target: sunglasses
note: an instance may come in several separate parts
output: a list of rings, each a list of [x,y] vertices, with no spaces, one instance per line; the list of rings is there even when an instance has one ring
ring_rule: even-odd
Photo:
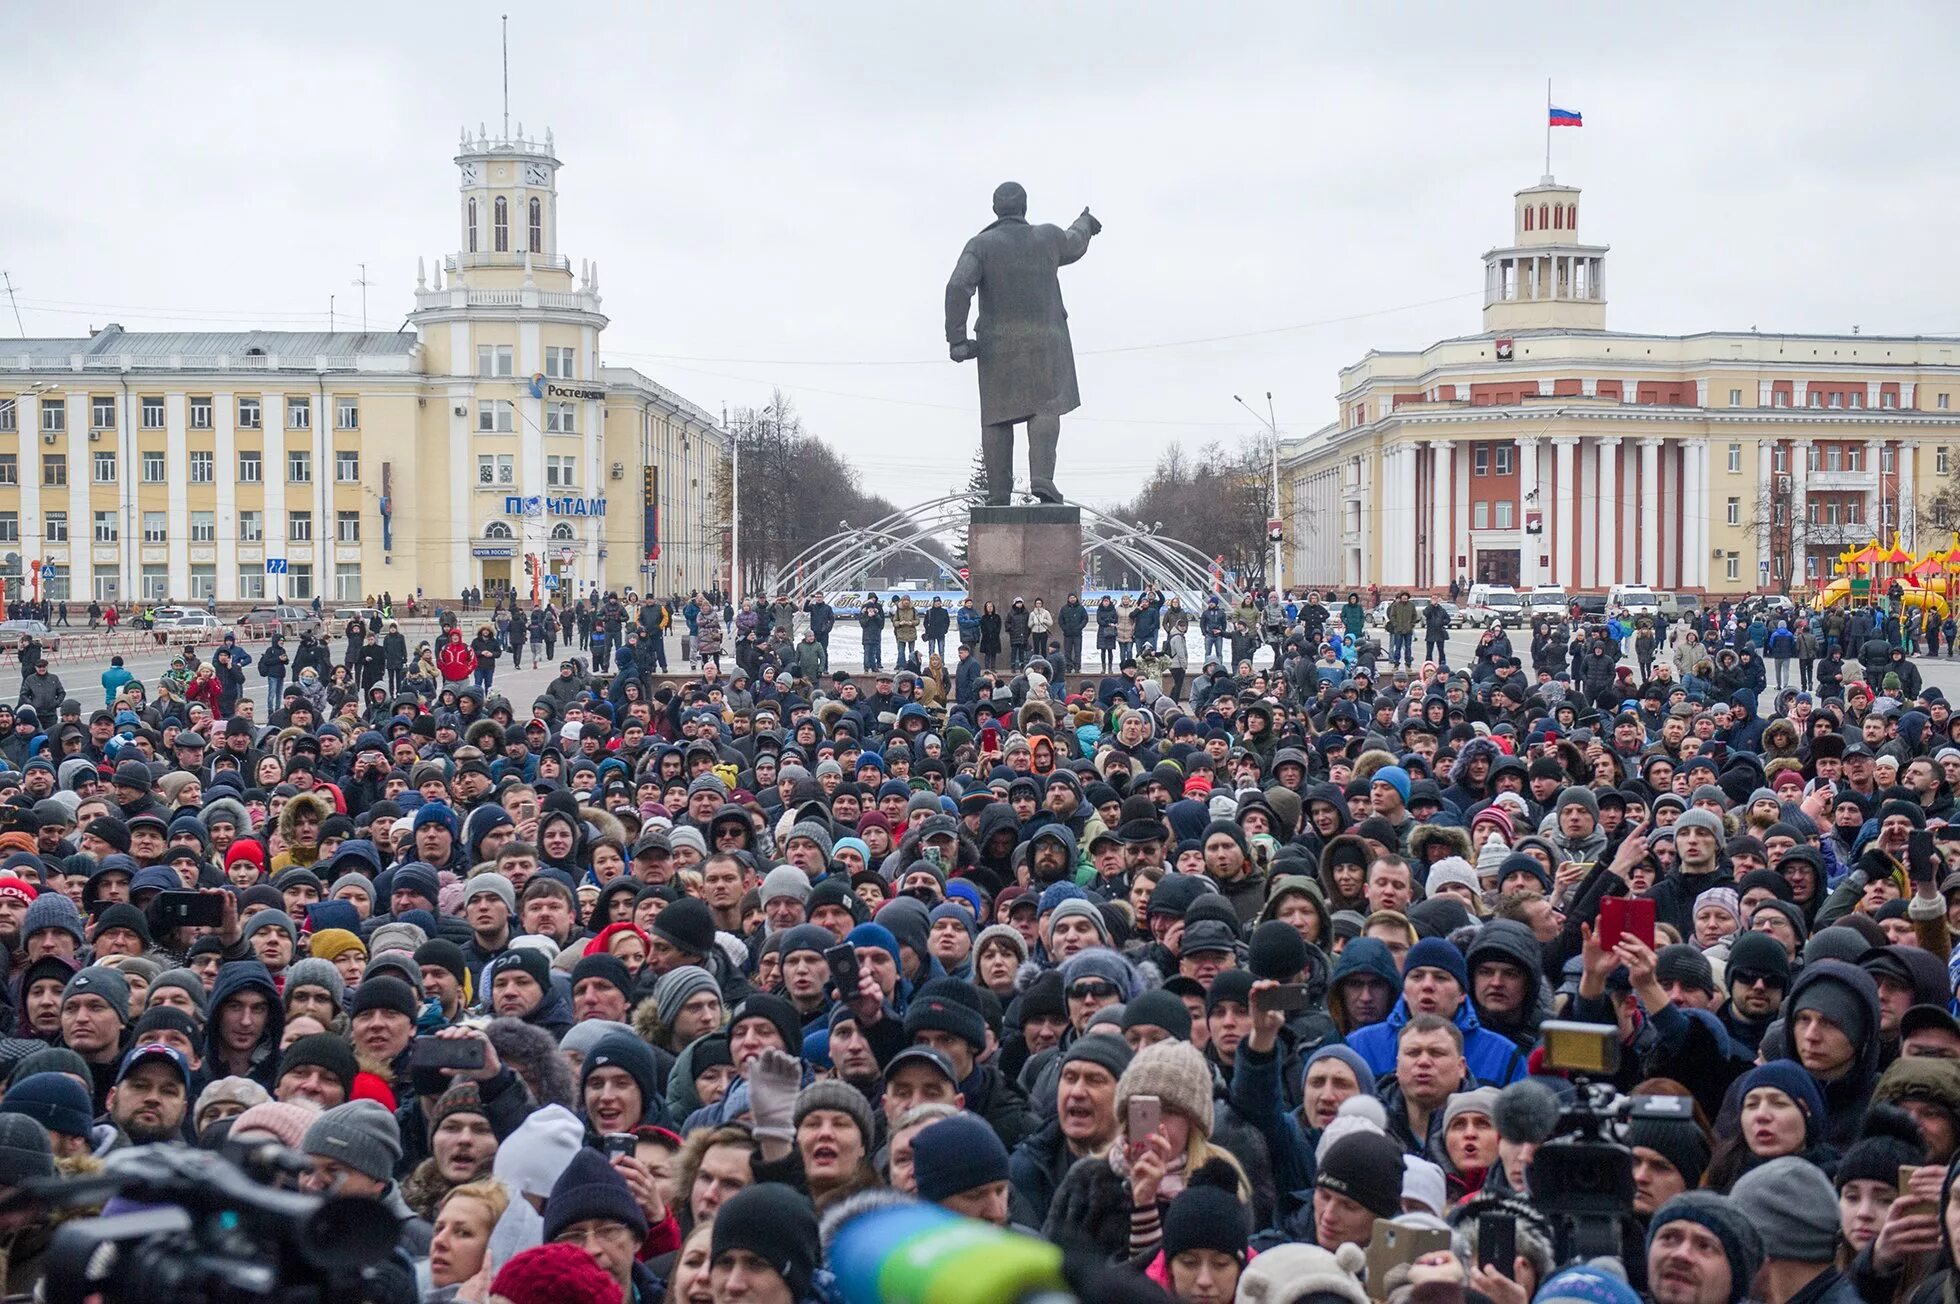
[[[1082,980],[1072,985],[1068,990],[1068,996],[1073,999],[1116,999],[1119,995],[1119,991],[1113,983],[1103,980]]]
[[[1787,979],[1770,973],[1739,969],[1731,972],[1730,977],[1732,982],[1746,987],[1751,987],[1761,984],[1776,990],[1782,990],[1788,987]]]

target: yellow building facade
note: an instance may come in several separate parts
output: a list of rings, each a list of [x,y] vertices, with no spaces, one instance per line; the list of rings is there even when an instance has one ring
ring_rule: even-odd
[[[409,330],[388,332],[129,332],[112,323],[85,338],[0,341],[0,573],[11,594],[35,591],[70,603],[253,602],[278,598],[345,606],[384,593],[452,599],[466,588],[581,595],[593,592],[679,593],[725,585],[728,528],[716,506],[731,444],[712,415],[634,370],[605,366],[600,342],[605,326],[596,262],[573,263],[559,248],[557,159],[552,138],[529,139],[463,135],[457,154],[457,250],[419,268]]]
[[[1944,540],[1953,526],[1945,507],[1960,439],[1960,340],[1941,337],[1769,334],[1751,330],[1660,337],[1605,329],[1607,247],[1579,241],[1580,190],[1548,179],[1515,194],[1511,242],[1485,253],[1484,330],[1410,352],[1373,352],[1340,373],[1338,420],[1282,448],[1281,497],[1290,542],[1289,584],[1443,591],[1454,580],[1596,592],[1631,584],[1721,596],[1808,586],[1827,576],[1842,548],[1897,531],[1908,547]]]

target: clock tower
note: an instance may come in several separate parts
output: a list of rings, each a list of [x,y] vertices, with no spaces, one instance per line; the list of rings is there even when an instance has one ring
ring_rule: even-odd
[[[493,138],[481,129],[475,138],[463,133],[455,162],[459,170],[459,243],[456,264],[467,284],[483,288],[515,287],[528,259],[540,288],[570,289],[570,261],[559,254],[556,177],[560,166],[549,129],[541,140],[525,138],[520,123],[516,134],[504,139]]]

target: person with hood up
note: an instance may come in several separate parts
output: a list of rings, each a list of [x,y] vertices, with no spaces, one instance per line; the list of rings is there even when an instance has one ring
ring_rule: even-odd
[[[1510,1039],[1483,1027],[1469,998],[1470,983],[1464,955],[1444,938],[1425,938],[1411,947],[1403,966],[1400,997],[1383,1022],[1350,1032],[1346,1043],[1360,1055],[1379,1078],[1395,1071],[1400,1029],[1417,1013],[1431,1013],[1452,1021],[1462,1034],[1464,1059],[1478,1083],[1502,1087],[1527,1074],[1525,1053]]]
[[[244,1077],[271,1091],[276,1084],[276,1075],[284,1027],[284,1012],[278,988],[266,967],[256,960],[233,960],[221,965],[207,1001],[205,1060],[212,1075]]]

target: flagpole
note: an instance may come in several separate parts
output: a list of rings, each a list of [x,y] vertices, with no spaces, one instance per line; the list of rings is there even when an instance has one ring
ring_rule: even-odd
[[[1552,79],[1548,77],[1545,122],[1545,163],[1544,174],[1549,181],[1551,174],[1550,163],[1551,141],[1551,123],[1550,114],[1552,102]]]

